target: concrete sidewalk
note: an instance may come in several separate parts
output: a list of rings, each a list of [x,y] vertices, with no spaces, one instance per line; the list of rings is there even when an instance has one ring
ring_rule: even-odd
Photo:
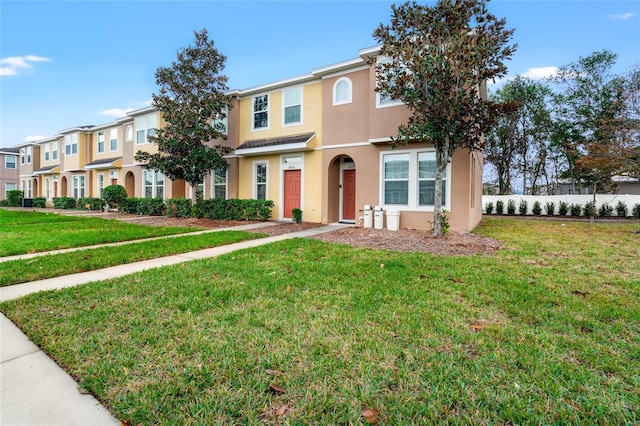
[[[3,315],[0,315],[0,344],[1,348],[0,381],[0,422],[1,426],[18,425],[116,425],[121,424],[93,396],[80,393],[76,382],[49,358]],[[6,301],[40,291],[64,288],[114,278],[149,269],[205,258],[211,258],[237,250],[254,247],[291,238],[302,238],[329,232],[354,225],[333,224],[307,230],[254,240],[139,262],[83,273],[0,288],[0,301]]]

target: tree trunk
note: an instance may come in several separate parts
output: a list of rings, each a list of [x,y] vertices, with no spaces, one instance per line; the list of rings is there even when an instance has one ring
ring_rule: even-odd
[[[445,140],[444,147],[440,151],[436,146],[436,170],[435,174],[434,210],[433,214],[434,216],[432,236],[443,236],[442,219],[442,176],[448,163],[449,141],[448,136]]]

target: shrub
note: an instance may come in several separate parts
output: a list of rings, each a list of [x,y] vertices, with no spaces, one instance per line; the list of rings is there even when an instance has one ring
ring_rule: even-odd
[[[0,207],[10,207],[8,201],[9,200],[4,199],[2,200],[0,200]]]
[[[163,216],[165,209],[165,205],[163,200],[159,198],[127,198],[121,206],[125,213],[141,215],[156,216]]]
[[[611,206],[607,203],[603,203],[598,210],[598,216],[603,217],[611,217],[613,213],[613,207]]]
[[[626,204],[622,201],[618,201],[617,205],[616,206],[616,210],[617,216],[624,217],[626,217],[628,214],[628,208]]]
[[[632,216],[640,219],[640,204],[635,204],[632,210]]]
[[[32,206],[35,207],[42,208],[46,208],[46,198],[44,197],[37,197],[33,199],[33,203]]]
[[[594,201],[590,201],[585,204],[583,208],[583,213],[585,217],[595,218],[597,214],[597,211],[596,206]]]
[[[490,214],[489,215],[493,213],[494,206],[493,202],[488,202],[486,205],[486,214]]]
[[[55,197],[57,198],[53,198],[53,200],[54,208],[59,209],[75,209],[77,204],[75,198],[71,197]]]
[[[568,203],[563,201],[562,200],[559,204],[559,215],[564,216],[566,216],[569,212],[570,208]]]
[[[518,208],[520,216],[521,215],[526,215],[528,212],[528,204],[526,200],[521,200],[519,204],[519,208]]]
[[[192,217],[194,212],[192,201],[191,199],[179,198],[174,198],[166,200],[166,215],[169,217],[178,217],[183,218]]]
[[[274,205],[273,201],[269,200],[247,200],[214,198],[216,199],[202,200],[195,207],[197,218],[205,218],[215,220],[261,220],[265,221],[270,219]]]
[[[24,192],[20,190],[11,190],[6,192],[7,198],[7,202],[9,207],[21,207],[22,205],[22,201],[24,197]]]
[[[103,209],[105,202],[103,199],[94,197],[84,197],[86,198],[81,198],[77,200],[77,208],[83,210],[99,211]]]
[[[547,202],[545,205],[545,210],[547,215],[552,216],[554,215],[555,209],[555,203],[553,202]]]
[[[502,200],[498,200],[496,203],[496,213],[502,215],[504,212],[504,203]]]
[[[102,190],[102,197],[106,204],[110,207],[117,207],[121,206],[128,197],[126,190],[123,186],[119,185],[109,185]]]
[[[542,211],[542,209],[541,205],[539,201],[535,201],[532,208],[532,213],[535,215],[540,215]]]
[[[516,205],[514,200],[508,200],[507,206],[507,210],[508,214],[512,215],[515,214],[516,209]]]
[[[570,215],[573,216],[580,216],[582,211],[582,206],[579,204],[571,204],[569,207]]]
[[[295,208],[293,209],[292,210],[292,216],[294,220],[295,223],[302,223],[302,221],[303,211],[299,208]]]

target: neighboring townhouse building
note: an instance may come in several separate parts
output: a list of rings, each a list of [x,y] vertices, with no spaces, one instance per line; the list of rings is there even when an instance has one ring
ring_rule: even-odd
[[[90,174],[84,167],[91,162],[92,154],[93,125],[75,127],[61,131],[62,142],[60,156],[60,165],[59,184],[60,192],[59,196],[64,197],[72,197],[77,199],[87,197],[91,195],[90,191],[91,187]]]
[[[88,195],[95,197],[102,198],[102,191],[107,185],[120,183],[120,171],[122,167],[124,140],[124,130],[121,124],[117,122],[113,122],[104,125],[92,127],[88,162],[84,166],[87,178]]]
[[[37,144],[40,148],[40,167],[33,172],[38,180],[39,193],[33,196],[45,197],[47,205],[52,205],[52,199],[59,196],[60,153],[63,139],[60,135],[38,141]]]
[[[38,176],[33,172],[40,168],[40,146],[33,142],[29,142],[17,146],[19,150],[20,158],[19,170],[20,184],[20,188],[24,193],[24,198],[29,199],[39,196],[39,181]]]
[[[20,153],[20,148],[0,148],[0,200],[6,199],[8,191],[20,189],[20,177],[19,173]]]

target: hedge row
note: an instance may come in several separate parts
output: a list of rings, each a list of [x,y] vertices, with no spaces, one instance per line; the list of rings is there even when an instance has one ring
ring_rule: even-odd
[[[167,200],[146,198],[128,198],[123,202],[122,209],[125,213],[156,216],[165,215],[171,217],[192,217],[205,218],[214,220],[265,221],[271,219],[274,203],[270,200],[213,199],[207,200],[200,200],[194,207],[191,200],[182,198],[176,198]]]
[[[558,216],[591,217],[613,217],[615,212],[615,216],[622,217],[627,217],[629,212],[627,205],[620,200],[615,207],[603,202],[598,208],[592,200],[584,205],[576,204],[570,204],[566,202],[559,202],[557,212]],[[506,206],[506,213],[504,202],[499,199],[495,205],[495,214],[504,214],[515,215],[517,210],[520,215],[528,215],[528,204],[526,200],[521,200],[517,206],[515,200],[508,200]],[[547,202],[544,206],[545,214],[553,217],[556,213],[556,204],[553,202]],[[535,201],[532,207],[532,211],[533,215],[542,215],[543,207],[539,201]],[[635,204],[631,210],[631,216],[640,218],[640,204]],[[486,215],[494,213],[494,202],[488,202],[485,206]]]

